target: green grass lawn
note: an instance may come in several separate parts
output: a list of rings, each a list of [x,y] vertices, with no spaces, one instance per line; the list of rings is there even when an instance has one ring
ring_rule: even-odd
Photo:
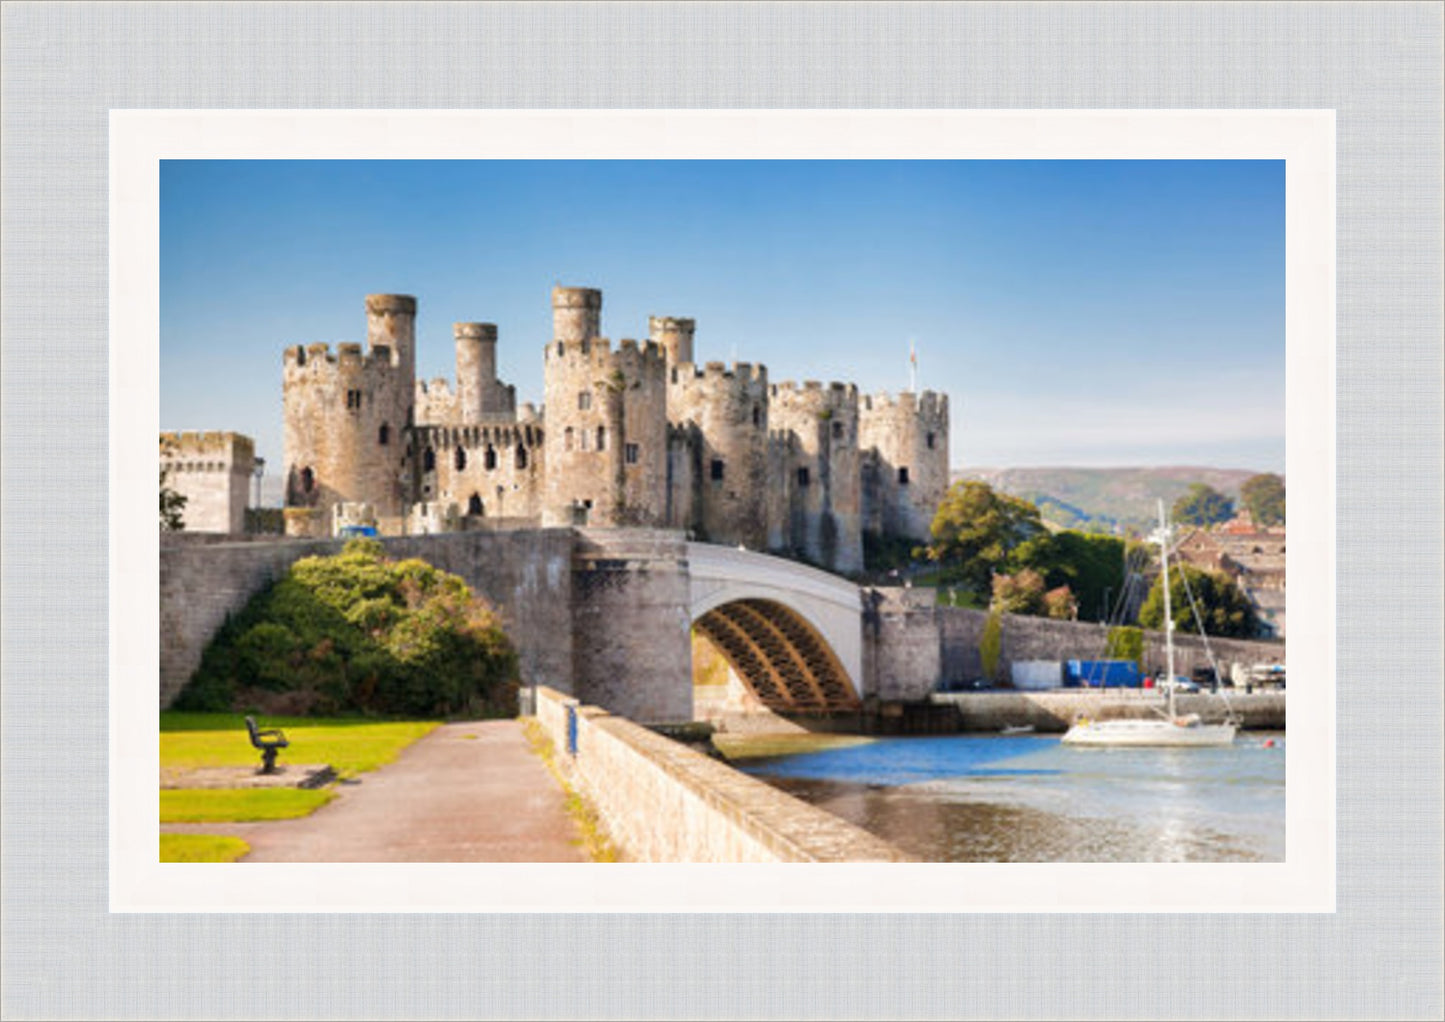
[[[380,721],[358,718],[257,717],[261,728],[283,728],[290,745],[279,755],[279,763],[330,764],[342,777],[373,770],[394,761],[403,749],[438,726],[438,721]],[[260,765],[260,753],[251,746],[242,714],[161,712],[160,717],[160,756],[162,769]]]
[[[181,834],[160,834],[160,862],[233,862],[251,849],[246,842],[238,838],[209,835]]]
[[[378,721],[361,718],[258,717],[261,728],[283,728],[290,745],[280,753],[279,763],[328,764],[343,778],[374,770],[395,760],[403,749],[438,726],[436,721]],[[165,789],[160,792],[160,823],[195,822],[238,822],[288,819],[307,815],[334,797],[330,791],[285,787],[256,789]],[[259,767],[260,755],[250,744],[242,714],[162,712],[160,716],[160,755],[162,771],[227,766]],[[163,857],[167,837],[188,837],[192,835],[163,835]],[[223,859],[167,860],[162,861],[230,861]]]
[[[214,822],[243,822],[288,819],[307,815],[335,797],[331,791],[291,788],[266,788],[262,789],[164,789],[160,791],[160,823]]]

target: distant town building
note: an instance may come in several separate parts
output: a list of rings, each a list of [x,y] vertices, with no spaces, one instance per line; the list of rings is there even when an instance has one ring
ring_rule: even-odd
[[[1265,637],[1284,638],[1286,628],[1285,571],[1286,531],[1284,525],[1262,529],[1254,525],[1247,511],[1243,511],[1236,518],[1213,529],[1192,529],[1177,546],[1178,559],[1204,570],[1220,571],[1232,578],[1253,605]]]

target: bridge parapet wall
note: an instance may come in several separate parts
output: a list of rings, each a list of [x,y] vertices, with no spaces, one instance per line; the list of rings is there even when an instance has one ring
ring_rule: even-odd
[[[626,720],[546,688],[537,690],[537,717],[558,750],[557,759],[602,817],[610,835],[630,860],[648,862],[847,862],[904,861],[907,857],[897,848],[823,810],[815,808],[712,759]],[[568,752],[568,706],[577,717],[575,757]]]

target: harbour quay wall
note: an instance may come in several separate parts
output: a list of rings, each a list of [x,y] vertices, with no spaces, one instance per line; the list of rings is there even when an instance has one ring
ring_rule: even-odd
[[[1155,718],[1162,699],[1156,690],[1109,689],[1103,690],[1006,691],[998,692],[936,693],[930,699],[936,705],[954,705],[959,717],[959,730],[969,732],[999,732],[1002,728],[1028,725],[1041,732],[1064,732],[1079,715],[1096,719]],[[1222,695],[1207,693],[1176,695],[1176,708],[1181,714],[1196,713],[1207,722],[1222,719],[1230,708],[1242,719],[1244,729],[1284,730],[1286,722],[1286,692],[1259,692]]]
[[[1014,660],[1100,659],[1104,654],[1109,627],[1099,623],[1063,621],[1031,616],[1005,614],[1001,616],[1000,680],[1008,678]],[[988,614],[982,610],[939,606],[936,611],[940,646],[940,679],[947,685],[955,685],[985,677],[978,646]],[[1233,664],[1284,663],[1285,643],[1210,637],[1209,647],[1227,678]],[[1175,632],[1175,672],[1187,676],[1197,667],[1208,667],[1209,660],[1200,637]],[[1150,670],[1165,663],[1165,645],[1163,632],[1145,631],[1144,668]]]
[[[611,838],[631,862],[850,862],[905,861],[909,858],[896,847],[828,813],[785,794],[722,763],[634,723],[547,687],[537,688],[534,713],[556,749],[556,759],[574,787],[595,807]],[[575,717],[575,752],[571,741],[569,717]]]
[[[570,691],[573,677],[572,557],[575,538],[570,528],[505,531],[479,531],[379,539],[388,557],[399,559],[418,557],[444,571],[457,574],[498,609],[509,636],[517,647],[522,678]],[[292,563],[306,556],[337,554],[345,544],[343,539],[197,542],[180,532],[174,539],[163,533],[160,554],[160,709],[169,707],[200,663],[204,648],[229,616],[242,610],[251,597],[281,577]]]

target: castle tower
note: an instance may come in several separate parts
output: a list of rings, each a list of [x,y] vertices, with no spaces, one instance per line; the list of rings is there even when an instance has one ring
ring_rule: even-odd
[[[864,482],[864,530],[878,534],[907,537],[921,542],[929,539],[931,521],[949,486],[949,412],[947,396],[928,391],[919,394],[911,393],[866,395],[859,402],[859,445],[870,456]]]
[[[600,316],[602,304],[602,292],[596,289],[558,286],[552,289],[553,323],[553,341],[578,342],[600,336]]]
[[[586,289],[558,288],[553,291],[554,323],[557,336],[547,345],[544,368],[544,402],[546,411],[543,525],[650,526],[662,524],[666,511],[667,422],[666,358],[657,346],[624,338],[614,352],[609,341],[596,335],[602,293]]]
[[[496,363],[497,326],[486,323],[454,323],[454,335],[457,390],[460,422],[473,423],[480,421],[483,416],[501,410],[488,406],[496,403],[493,396],[497,386]]]
[[[693,341],[695,326],[695,320],[686,318],[649,316],[649,332],[651,341],[664,351],[668,365],[694,362]]]
[[[857,389],[852,384],[807,382],[800,388],[789,382],[770,386],[770,414],[774,445],[784,444],[789,456],[783,460],[786,491],[787,545],[827,569],[842,573],[860,570],[863,566],[860,524],[861,496]]]
[[[330,535],[335,505],[342,502],[372,504],[384,531],[399,531],[405,510],[408,472],[407,431],[413,417],[415,298],[403,295],[368,295],[366,299],[368,350],[355,343],[338,344],[334,356],[325,343],[291,347],[283,355],[283,417],[285,452],[287,531],[290,535]]]
[[[696,450],[690,450],[689,472],[672,471],[673,486],[686,482],[689,493],[671,493],[670,506],[688,513],[669,524],[693,530],[700,539],[761,550],[769,547],[769,519],[767,499],[772,483],[768,471],[769,399],[766,367],[737,362],[730,371],[717,361],[700,368],[686,362],[668,366],[667,415],[673,425],[694,424],[697,429]]]

